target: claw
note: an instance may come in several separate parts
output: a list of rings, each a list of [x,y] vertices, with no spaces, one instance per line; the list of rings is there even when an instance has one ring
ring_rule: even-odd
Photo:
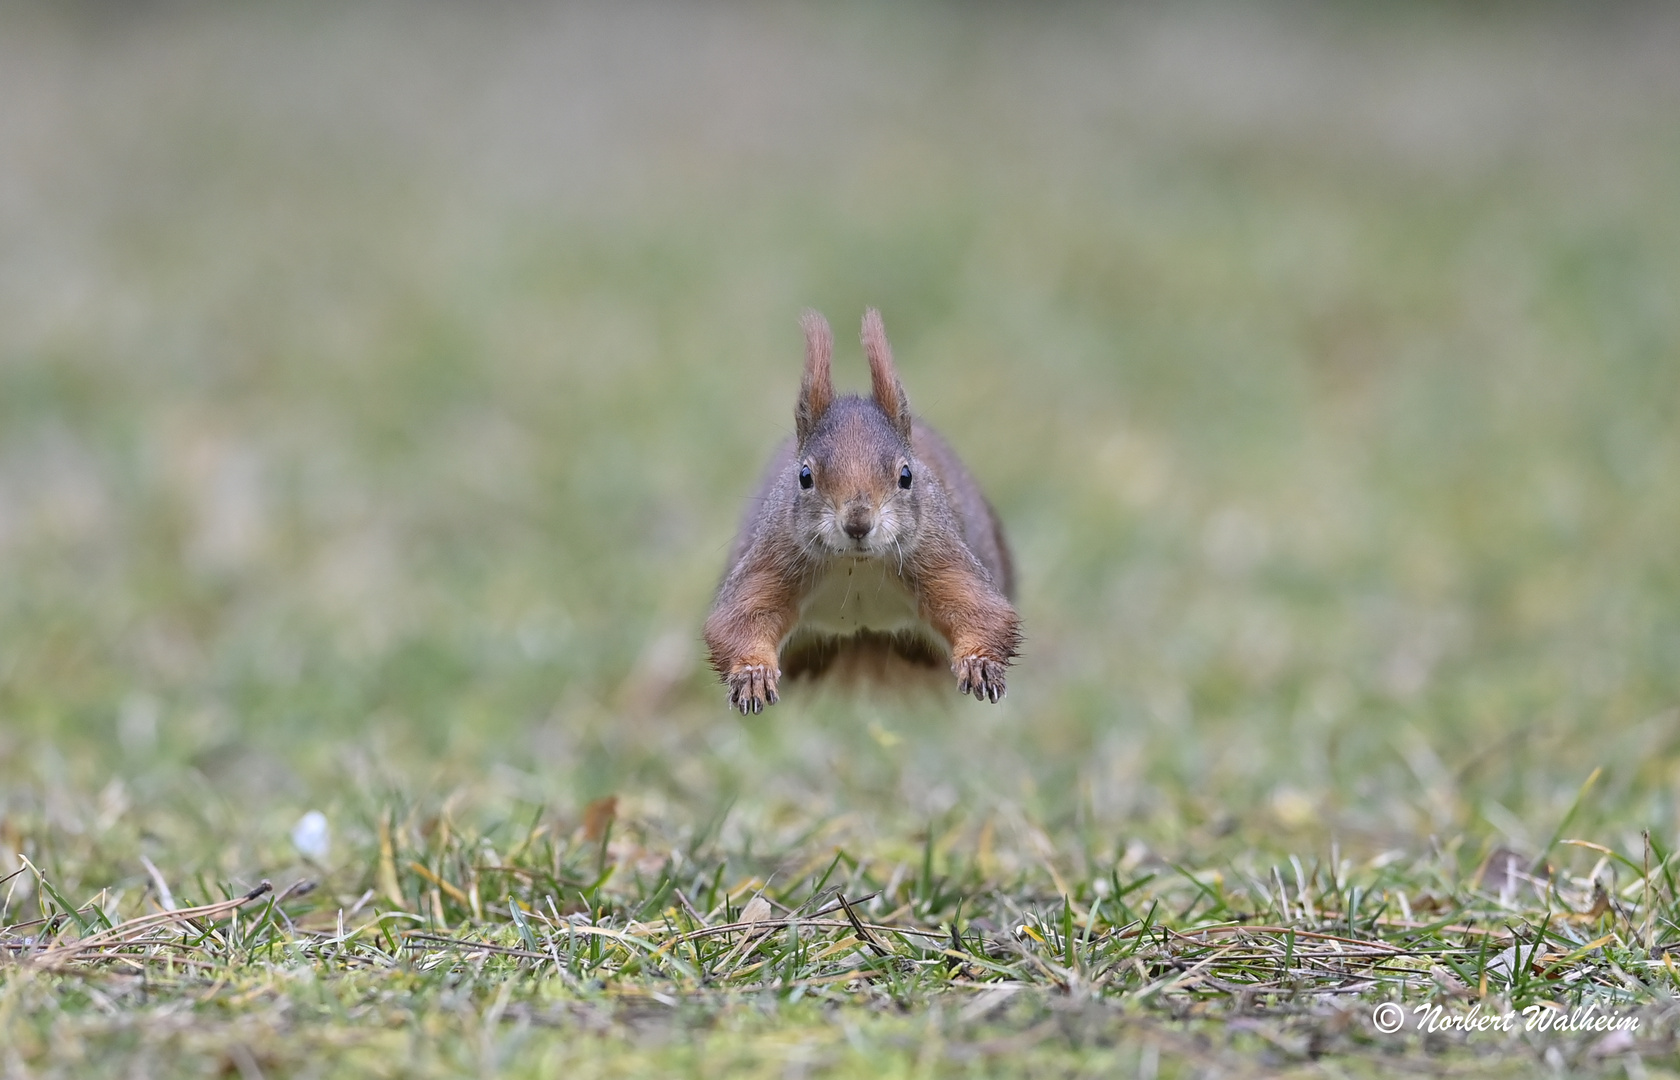
[[[1004,665],[981,656],[969,656],[957,660],[952,667],[957,677],[959,693],[965,695],[972,693],[978,701],[998,702],[1005,694]]]
[[[752,665],[737,669],[726,676],[729,689],[729,704],[740,711],[743,716],[762,714],[766,705],[774,704],[780,699],[774,684],[781,673],[763,665]]]

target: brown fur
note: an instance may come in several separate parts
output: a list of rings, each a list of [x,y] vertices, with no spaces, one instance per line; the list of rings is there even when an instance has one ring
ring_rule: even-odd
[[[872,309],[863,317],[862,340],[871,371],[872,397],[834,396],[831,377],[832,338],[825,319],[811,311],[802,317],[807,359],[795,412],[796,436],[779,447],[732,548],[730,563],[704,630],[713,665],[729,688],[730,703],[746,714],[776,703],[784,665],[788,677],[927,668],[949,663],[961,692],[995,702],[1005,694],[1005,671],[1020,642],[1019,620],[1011,605],[1014,571],[999,520],[966,469],[942,437],[911,415],[879,314]],[[905,620],[892,606],[914,606],[912,625],[872,625],[863,620],[841,633],[818,623],[835,615],[821,606],[843,584],[838,610],[856,619]],[[852,590],[851,576],[836,584],[832,574],[860,567],[886,596],[886,609],[872,610],[880,597]],[[811,488],[801,486],[801,469],[810,469]],[[910,487],[900,486],[901,470],[910,469]]]
[[[891,349],[886,337],[883,323],[878,311],[872,308],[867,310],[863,320],[861,337],[870,369],[873,399],[904,442],[910,442],[912,435],[912,419],[905,393],[895,371]]]
[[[802,442],[808,438],[816,423],[829,408],[833,397],[831,374],[832,336],[827,321],[814,311],[805,311],[800,321],[806,337],[806,363],[799,398],[796,407],[796,438]]]

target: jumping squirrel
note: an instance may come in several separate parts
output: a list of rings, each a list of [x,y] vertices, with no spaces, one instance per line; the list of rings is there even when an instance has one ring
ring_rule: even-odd
[[[805,368],[795,412],[795,435],[780,446],[742,524],[704,631],[713,665],[728,688],[728,702],[746,715],[778,701],[779,679],[822,675],[845,664],[869,675],[893,665],[935,669],[949,662],[960,692],[996,703],[1005,694],[1005,672],[1020,643],[1019,619],[1012,605],[1014,570],[998,517],[967,470],[943,438],[910,413],[879,312],[870,308],[862,320],[862,341],[871,372],[871,396],[835,396],[831,378],[832,335],[825,319],[813,310],[804,313]]]

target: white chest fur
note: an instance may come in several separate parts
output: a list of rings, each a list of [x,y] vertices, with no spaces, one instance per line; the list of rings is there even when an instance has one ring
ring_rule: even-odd
[[[884,633],[908,630],[929,630],[919,617],[916,597],[898,573],[894,561],[875,558],[834,558],[829,561],[814,587],[807,594],[800,608],[799,628],[837,636],[850,635],[864,629]]]

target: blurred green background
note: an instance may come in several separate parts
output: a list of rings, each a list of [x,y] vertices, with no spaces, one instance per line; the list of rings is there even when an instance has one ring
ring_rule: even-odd
[[[1607,769],[1577,828],[1608,844],[1680,827],[1680,24],[1669,7],[1542,5],[508,5],[6,5],[0,21],[0,831],[78,891],[141,875],[133,854],[244,881],[292,858],[285,831],[313,806],[354,842],[386,800],[575,808],[615,791],[627,818],[802,829],[825,821],[890,835],[1002,813],[1109,851],[1140,841],[1196,860],[1235,844],[1423,848],[1433,834],[1535,850],[1596,765]],[[701,662],[698,627],[764,455],[790,428],[804,305],[835,322],[841,384],[865,383],[851,330],[867,304],[882,308],[912,404],[957,445],[998,505],[1017,550],[1027,642],[1007,702],[842,700],[795,689],[763,718],[737,718]]]

